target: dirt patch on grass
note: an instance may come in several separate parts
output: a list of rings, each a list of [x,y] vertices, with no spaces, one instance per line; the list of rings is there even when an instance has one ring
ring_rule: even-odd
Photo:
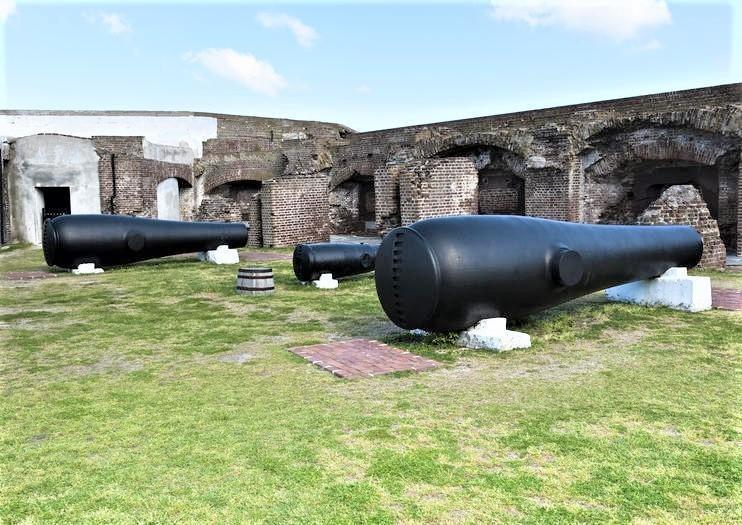
[[[342,340],[354,337],[360,337],[380,340],[390,336],[404,334],[408,332],[396,326],[390,321],[386,319],[373,319],[358,322],[346,323],[340,327],[340,332],[329,334],[328,339],[333,340]]]
[[[239,316],[252,313],[258,310],[258,306],[254,304],[240,300],[236,294],[234,300],[229,299],[215,293],[203,293],[192,296],[195,297],[193,298],[206,300],[216,304],[224,308],[235,315]]]
[[[253,262],[258,262],[282,260],[292,260],[292,254],[288,253],[274,252],[240,252],[239,257],[240,261]]]
[[[48,271],[11,271],[3,274],[2,279],[10,281],[24,281],[46,279],[59,277],[59,273],[55,273]]]
[[[232,363],[241,365],[255,358],[255,356],[247,352],[237,352],[233,353],[223,354],[216,357],[217,360],[224,363]]]
[[[71,365],[60,368],[59,371],[64,377],[83,377],[111,373],[128,373],[142,370],[144,366],[141,362],[137,361],[128,360],[118,356],[104,356],[96,363],[85,365]]]

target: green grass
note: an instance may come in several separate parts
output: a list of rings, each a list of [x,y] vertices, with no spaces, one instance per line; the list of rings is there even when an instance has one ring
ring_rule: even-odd
[[[415,339],[394,328],[381,312],[370,276],[347,280],[337,291],[321,291],[295,283],[289,262],[273,262],[277,294],[255,298],[234,295],[235,268],[178,260],[141,264],[91,276],[69,276],[29,282],[2,280],[3,272],[44,269],[39,249],[20,248],[0,252],[0,523],[78,522],[83,523],[394,523],[519,523],[630,522],[733,523],[742,520],[740,490],[740,351],[742,347],[742,314],[717,310],[695,314],[606,303],[595,295],[533,317],[517,328],[533,335],[533,349],[500,354],[459,350],[450,335]],[[285,350],[292,346],[360,336],[380,338],[445,363],[439,370],[353,381],[338,380]],[[742,288],[742,274],[706,274],[728,286]]]

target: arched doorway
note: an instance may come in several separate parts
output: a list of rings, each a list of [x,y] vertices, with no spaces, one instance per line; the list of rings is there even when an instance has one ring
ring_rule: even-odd
[[[373,176],[364,176],[355,172],[351,177],[333,188],[329,194],[330,220],[336,233],[352,233],[363,234],[376,229],[375,214],[375,189]]]
[[[688,185],[697,188],[713,219],[717,221],[721,238],[727,250],[733,250],[737,242],[737,189],[739,173],[739,144],[731,137],[709,131],[682,127],[669,128],[645,126],[634,124],[625,129],[615,128],[604,130],[588,139],[588,146],[580,153],[584,175],[584,217],[587,222],[610,223],[631,223],[670,187]]]
[[[472,160],[478,172],[478,209],[480,214],[493,214],[526,215],[526,201],[525,197],[526,185],[526,180],[515,172],[522,173],[525,169],[525,164],[522,157],[508,150],[496,146],[486,145],[467,145],[465,146],[456,146],[438,153],[436,157],[467,157]]]
[[[256,201],[252,198],[261,191],[262,183],[258,180],[237,180],[218,185],[204,195],[198,209],[198,217],[202,220],[210,220],[234,222],[249,222],[250,208]]]
[[[193,204],[193,193],[191,185],[186,181],[180,178],[170,177],[159,182],[156,188],[156,211],[158,219],[167,220],[191,220]]]

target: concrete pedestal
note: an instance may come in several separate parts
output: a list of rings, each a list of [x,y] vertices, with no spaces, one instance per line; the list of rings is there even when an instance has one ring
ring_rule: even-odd
[[[237,249],[231,249],[226,245],[219,245],[216,250],[210,250],[206,252],[199,252],[198,256],[199,260],[205,261],[216,264],[235,264],[239,263],[239,255]]]
[[[474,326],[465,331],[461,332],[458,342],[460,346],[476,349],[486,349],[496,351],[502,351],[520,348],[531,348],[531,340],[529,335],[521,332],[511,331],[506,329],[506,318],[492,318],[482,320]]]
[[[334,279],[330,273],[321,274],[320,279],[312,281],[313,285],[318,288],[323,289],[334,289],[338,288],[338,281]]]
[[[607,289],[606,296],[611,301],[632,303],[650,306],[664,306],[674,309],[692,312],[697,312],[711,309],[711,285],[709,277],[688,277],[686,268],[671,268],[658,278],[635,282]]]
[[[102,273],[105,271],[101,268],[96,268],[94,263],[84,263],[86,264],[81,264],[75,269],[71,270],[73,274],[78,275],[82,275]]]

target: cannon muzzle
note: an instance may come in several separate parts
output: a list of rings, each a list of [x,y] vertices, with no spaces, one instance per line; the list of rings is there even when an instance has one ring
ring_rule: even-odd
[[[580,224],[517,216],[482,215],[447,217],[419,221],[410,226],[394,229],[383,240],[376,259],[376,288],[381,305],[390,319],[401,328],[434,331],[464,330],[483,319],[497,317],[522,318],[530,314],[608,287],[659,276],[671,267],[693,267],[700,261],[703,247],[701,236],[690,226],[633,226]]]
[[[298,281],[306,282],[318,279],[322,273],[330,273],[335,277],[344,277],[374,271],[375,259],[379,246],[364,244],[330,243],[314,243],[312,244],[300,244],[295,247],[293,258],[293,269]]]
[[[43,249],[47,265],[65,268],[74,268],[83,263],[92,263],[100,267],[110,267],[170,255],[211,250],[221,245],[227,245],[231,248],[246,246],[248,227],[241,223],[191,222],[160,220],[114,215],[64,215],[45,221],[43,235]]]

